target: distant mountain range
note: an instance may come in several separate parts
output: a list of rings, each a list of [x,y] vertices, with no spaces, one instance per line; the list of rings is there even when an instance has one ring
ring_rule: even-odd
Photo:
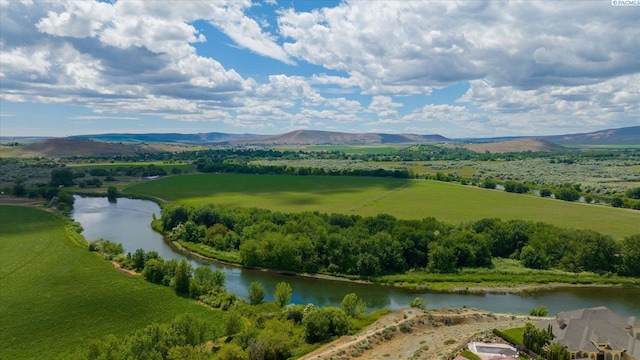
[[[109,142],[137,142],[160,143],[204,144],[225,142],[234,140],[253,139],[263,137],[263,135],[251,134],[230,134],[224,133],[212,132],[210,133],[184,134],[176,133],[154,133],[140,134],[118,133],[105,134],[85,135],[70,136],[69,139],[90,140]]]
[[[478,152],[488,151],[493,153],[527,151],[545,151],[549,152],[562,150],[564,145],[635,145],[640,144],[640,126],[612,129],[587,133],[536,137],[514,137],[463,139],[450,139],[437,134],[429,135],[369,133],[349,133],[309,130],[299,130],[279,135],[233,134],[220,133],[184,134],[173,133],[165,134],[107,134],[87,135],[47,139],[23,138],[29,141],[23,141],[19,138],[2,138],[3,143],[17,142],[22,146],[1,146],[0,156],[5,157],[41,156],[54,157],[124,155],[145,152],[170,151],[180,151],[191,145],[263,146],[359,145],[412,144],[457,144]]]
[[[351,133],[308,130],[298,130],[278,135],[236,134],[220,133],[216,132],[193,134],[165,133],[133,134],[104,134],[71,136],[70,139],[92,140],[106,142],[130,142],[194,144],[263,145],[267,146],[282,145],[355,145],[422,143],[430,144],[445,143],[484,143],[510,141],[521,139],[532,139],[541,140],[561,145],[566,144],[640,144],[640,126],[610,129],[587,133],[552,136],[534,136],[452,139],[436,134],[427,135],[409,134],[361,133]]]

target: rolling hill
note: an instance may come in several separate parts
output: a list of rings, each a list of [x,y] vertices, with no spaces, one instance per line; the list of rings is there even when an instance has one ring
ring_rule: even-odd
[[[106,134],[84,135],[71,136],[70,139],[85,140],[93,140],[107,142],[135,142],[162,143],[192,143],[196,144],[211,143],[215,143],[228,141],[246,139],[253,139],[262,137],[261,135],[251,134],[233,134],[214,132],[208,133],[187,134],[173,133],[149,133],[145,134],[117,133]]]
[[[566,150],[566,148],[560,145],[547,141],[539,139],[523,138],[525,139],[519,139],[495,142],[472,144],[465,145],[465,148],[477,152],[503,153],[508,152],[523,152],[527,151],[538,152],[553,152]]]
[[[1,138],[9,146],[0,147],[0,157],[55,157],[129,155],[144,152],[181,151],[193,145],[250,146],[299,146],[322,145],[373,145],[396,144],[445,144],[457,143],[477,152],[561,151],[565,149],[563,145],[569,146],[610,145],[640,145],[640,126],[611,129],[587,133],[550,136],[524,137],[507,137],[464,139],[450,139],[440,135],[365,133],[351,133],[309,130],[299,130],[277,135],[235,134],[220,133],[216,132],[192,134],[167,133],[129,134],[108,134],[86,135],[38,140],[31,139],[24,141],[20,138]],[[12,143],[22,144],[16,147]]]
[[[541,139],[558,144],[640,144],[640,126],[635,126],[633,127],[629,127],[614,129],[609,129],[594,132],[575,134],[541,137]]]
[[[422,143],[438,143],[452,141],[440,135],[393,134],[365,133],[350,133],[308,130],[297,130],[285,134],[263,137],[252,139],[229,141],[229,144],[236,145],[364,145],[381,144]]]
[[[183,146],[179,145],[131,143],[127,144],[88,140],[82,140],[66,138],[53,138],[20,146],[5,146],[0,149],[0,157],[43,157],[56,158],[77,156],[81,157],[104,156],[127,155],[134,155],[140,153],[148,153],[170,151],[183,151],[187,149]]]

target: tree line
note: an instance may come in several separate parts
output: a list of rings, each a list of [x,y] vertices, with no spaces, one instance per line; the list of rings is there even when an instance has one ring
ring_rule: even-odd
[[[261,267],[302,272],[317,272],[364,277],[402,273],[410,269],[426,269],[434,273],[453,273],[464,267],[491,267],[493,257],[519,259],[526,267],[534,269],[559,269],[574,272],[614,273],[627,276],[640,276],[640,234],[629,236],[619,243],[609,236],[589,230],[559,228],[553,225],[520,220],[505,221],[489,218],[456,226],[430,218],[419,220],[403,220],[384,214],[371,217],[339,214],[325,214],[317,212],[285,213],[261,209],[206,205],[193,208],[182,205],[173,205],[165,208],[155,226],[173,241],[205,244],[219,251],[239,253],[242,266]]]
[[[339,307],[318,307],[312,304],[290,304],[293,290],[287,282],[276,284],[273,302],[264,302],[265,288],[259,283],[251,283],[247,300],[225,290],[225,276],[223,272],[206,267],[193,268],[186,260],[163,260],[155,251],[147,252],[141,249],[125,255],[122,245],[98,238],[89,244],[89,250],[101,253],[105,259],[116,261],[123,267],[140,273],[149,282],[173,287],[177,295],[192,298],[221,311],[222,320],[214,325],[188,315],[179,316],[169,324],[152,324],[123,339],[112,335],[100,340],[92,340],[85,348],[71,356],[65,354],[65,358],[100,359],[167,359],[171,360],[188,359],[210,359],[213,353],[214,359],[282,360],[306,353],[310,345],[326,341],[358,330],[367,304],[354,293],[345,295]],[[418,297],[416,307],[423,307],[427,303]],[[203,344],[208,341],[214,341],[213,351]]]

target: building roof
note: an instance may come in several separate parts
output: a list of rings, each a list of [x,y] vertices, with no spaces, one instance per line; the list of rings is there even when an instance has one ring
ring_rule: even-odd
[[[591,352],[599,352],[598,345],[604,345],[609,349],[617,351],[625,351],[636,358],[640,358],[640,340],[635,340],[630,331],[630,327],[638,327],[639,320],[635,317],[622,318],[606,307],[595,307],[593,308],[585,308],[566,312],[558,313],[554,319],[541,321],[536,324],[537,328],[546,329],[551,324],[555,341],[565,345],[570,352],[584,351]]]

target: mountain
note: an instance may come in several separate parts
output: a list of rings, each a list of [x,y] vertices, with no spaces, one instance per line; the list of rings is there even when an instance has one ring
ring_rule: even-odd
[[[186,143],[195,144],[216,143],[244,139],[253,139],[261,137],[261,135],[251,134],[230,134],[224,133],[212,132],[210,133],[184,134],[176,133],[153,133],[141,134],[119,133],[71,136],[70,139],[87,140],[93,140],[107,142],[136,142],[159,143]]]
[[[615,129],[610,129],[587,133],[539,137],[541,139],[559,144],[640,144],[640,126],[636,126],[632,127],[628,127]]]
[[[251,139],[229,141],[228,143],[232,145],[304,145],[362,145],[412,143],[435,143],[450,142],[451,140],[439,135],[392,134],[364,133],[349,133],[309,130],[298,130],[288,133]]]
[[[566,150],[566,148],[562,146],[545,140],[529,138],[525,138],[521,139],[517,139],[485,143],[478,143],[465,145],[465,148],[477,152],[503,153],[508,152],[523,152],[527,151],[538,152],[553,152]]]
[[[2,147],[0,154],[3,157],[47,157],[52,158],[71,157],[75,156],[82,157],[102,156],[133,155],[140,153],[146,153],[170,151],[184,151],[186,147],[177,145],[129,143],[128,144],[99,141],[64,138],[52,138],[20,146]]]

